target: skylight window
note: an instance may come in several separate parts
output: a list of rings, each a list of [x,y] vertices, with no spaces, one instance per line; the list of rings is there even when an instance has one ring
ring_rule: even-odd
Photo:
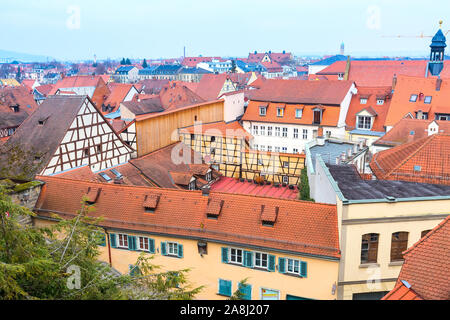
[[[108,182],[112,180],[106,173],[100,172],[102,173],[99,173],[100,176]]]
[[[414,166],[414,171],[418,172],[421,171],[421,166],[417,165]]]
[[[121,178],[122,176],[122,174],[115,169],[111,169],[110,171],[117,177],[115,178]]]
[[[430,104],[432,99],[432,96],[425,96],[424,103],[426,104]]]
[[[417,96],[418,98],[417,94],[413,94],[410,96],[410,100],[408,101],[412,102],[416,102],[417,100]]]
[[[383,105],[384,104],[384,100],[382,99],[377,99],[377,105]]]

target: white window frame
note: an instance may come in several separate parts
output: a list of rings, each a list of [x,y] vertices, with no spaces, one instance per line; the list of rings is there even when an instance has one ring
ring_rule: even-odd
[[[283,117],[284,115],[284,108],[282,108],[278,107],[277,110],[277,117]]]
[[[254,252],[253,263],[253,265],[255,268],[268,269],[269,259],[268,261],[269,255],[269,254],[262,252]],[[259,266],[257,263],[257,258],[258,254],[260,257],[259,262],[260,260]],[[264,264],[264,260],[265,262],[265,267]],[[264,258],[265,255],[265,260]]]
[[[265,129],[265,126],[260,126],[260,135],[265,136],[265,131],[266,133]]]
[[[257,125],[253,125],[253,135],[258,135],[258,126]]]
[[[167,251],[167,255],[176,256],[178,256],[178,251],[179,253],[178,246],[179,244],[176,242],[167,242],[166,245]]]
[[[296,259],[294,259],[286,258],[286,273],[297,275],[300,275],[301,265],[300,260]],[[297,263],[298,270],[296,273],[295,269]],[[290,269],[291,266],[291,271]]]
[[[287,147],[282,147],[282,151],[283,153],[287,153]]]
[[[295,154],[299,153],[299,150],[297,148],[293,148],[293,153]]]
[[[294,139],[298,139],[299,135],[298,132],[298,128],[294,128],[293,131],[293,137]]]
[[[280,151],[280,147],[279,146],[275,146],[275,152],[279,153]]]
[[[143,237],[139,236],[137,245],[139,250],[145,251],[149,251],[150,249],[149,242],[150,244],[149,238],[147,237]],[[143,241],[144,246],[141,246],[141,238]],[[147,248],[144,247],[147,246]],[[146,240],[146,244],[145,242]]]
[[[297,119],[301,119],[302,117],[303,109],[296,109],[296,113],[295,116]]]
[[[195,190],[195,181],[196,183],[195,179],[194,181],[189,182],[188,187],[189,190]]]
[[[267,129],[267,136],[272,136],[272,131],[273,127],[272,126],[268,126]]]
[[[371,130],[372,126],[372,117],[370,116],[357,116],[357,129],[366,130]],[[367,123],[367,119],[369,119],[369,122]],[[367,125],[368,124],[369,124],[368,128]],[[361,125],[362,123],[362,127]]]
[[[288,129],[287,127],[283,127],[282,130],[282,136],[283,138],[287,138],[288,134]]]
[[[425,104],[431,104],[432,98],[432,96],[425,96],[424,101]],[[427,103],[427,98],[429,98],[429,100]]]
[[[287,176],[283,176],[282,178],[282,182],[285,184],[289,184],[289,177]]]
[[[259,114],[261,116],[266,116],[266,107],[260,107],[259,110],[260,111]]]
[[[228,260],[230,263],[242,265],[243,263],[243,251],[242,249],[234,248],[229,248],[229,258]],[[235,252],[234,256],[237,258],[234,260],[232,259],[233,255],[233,249]],[[236,260],[240,257],[240,262]]]
[[[272,146],[267,146],[267,150],[268,152],[272,152]]]
[[[367,104],[367,98],[360,98],[360,104]]]
[[[308,130],[307,129],[303,129],[302,136],[304,140],[307,140],[308,138]]]
[[[117,247],[120,248],[127,248],[128,250],[128,235],[126,234],[117,234]]]
[[[275,127],[275,136],[280,137],[281,133],[281,131],[280,127]]]

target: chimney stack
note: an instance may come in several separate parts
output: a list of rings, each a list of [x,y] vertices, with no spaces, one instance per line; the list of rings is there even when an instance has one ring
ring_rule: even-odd
[[[392,82],[392,91],[396,90],[395,89],[396,84],[397,82],[397,78],[396,74],[394,74]]]
[[[210,187],[208,186],[204,186],[202,189],[202,195],[205,196],[209,196],[210,192]]]
[[[436,81],[436,91],[440,91],[441,86],[442,82],[442,78],[441,80],[440,75]]]

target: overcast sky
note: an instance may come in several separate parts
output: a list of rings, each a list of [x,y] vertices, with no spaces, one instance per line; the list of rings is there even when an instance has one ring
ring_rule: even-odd
[[[288,51],[297,55],[317,53],[322,54],[337,54],[342,40],[345,44],[345,54],[360,55],[427,54],[431,38],[390,38],[384,36],[394,36],[434,35],[438,28],[438,20],[444,19],[443,31],[450,29],[450,0],[375,0],[371,1],[359,0],[212,0],[25,0],[0,0],[0,26],[1,30],[0,49],[49,56],[59,59],[90,59],[95,53],[99,59],[125,57],[140,58],[180,57],[186,45],[186,55],[246,56],[252,51]]]

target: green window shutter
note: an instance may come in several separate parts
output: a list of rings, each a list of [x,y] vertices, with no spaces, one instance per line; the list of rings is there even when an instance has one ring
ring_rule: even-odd
[[[302,277],[306,278],[307,276],[307,262],[303,261],[301,261],[300,264],[300,273],[301,277]]]
[[[244,285],[243,286],[240,282],[239,284],[239,291],[243,294],[242,299],[245,300],[251,300],[251,292],[252,286],[248,284]]]
[[[161,254],[163,255],[167,255],[166,244],[166,242],[161,242]]]
[[[131,250],[136,250],[136,237],[134,236],[128,236],[128,249]]]
[[[228,248],[226,247],[222,247],[222,263],[228,263]]]
[[[105,234],[102,234],[99,244],[99,246],[106,246],[106,238]]]
[[[117,247],[116,240],[116,234],[112,233],[110,233],[110,244],[112,248],[116,248]]]
[[[243,266],[246,267],[252,268],[253,266],[253,253],[250,251],[244,251],[243,254],[244,258],[243,262]]]
[[[232,282],[228,280],[225,280],[219,279],[219,294],[227,296],[231,296],[231,290]]]
[[[150,239],[149,237],[149,252],[151,253],[155,253],[155,243],[154,239]]]
[[[286,271],[286,258],[281,258],[280,256],[278,266],[278,271],[281,273],[285,273]]]
[[[178,256],[179,258],[183,258],[183,245],[179,244],[178,245]]]
[[[268,258],[268,270],[271,271],[275,271],[275,256],[273,255],[269,255]]]

